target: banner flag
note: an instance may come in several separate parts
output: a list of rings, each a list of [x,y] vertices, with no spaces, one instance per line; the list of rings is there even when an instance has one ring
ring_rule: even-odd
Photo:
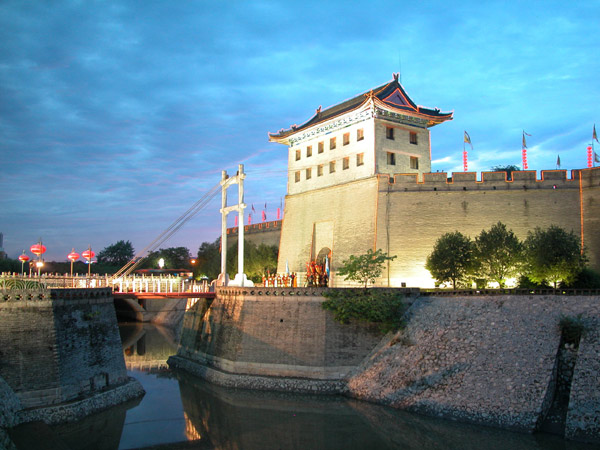
[[[264,210],[262,212],[262,221],[265,222],[266,220],[266,214]]]
[[[556,164],[557,168],[560,168],[561,165],[560,156],[558,155]]]
[[[600,159],[597,153],[594,150],[594,162],[596,163],[600,163]]]
[[[598,141],[597,133],[596,132],[595,125],[594,123],[593,132],[593,139],[594,139],[598,142],[600,143],[600,141]]]
[[[465,132],[464,130],[464,142],[469,144],[471,147],[472,150],[473,148],[470,136],[469,135],[466,130]]]

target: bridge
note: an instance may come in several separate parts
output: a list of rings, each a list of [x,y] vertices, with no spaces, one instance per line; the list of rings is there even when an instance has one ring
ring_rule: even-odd
[[[30,292],[35,291],[43,292],[51,289],[96,288],[107,287],[112,289],[115,307],[119,319],[143,322],[153,322],[165,324],[178,320],[184,313],[189,300],[203,298],[213,300],[215,292],[210,292],[210,286],[207,280],[198,281],[185,277],[156,275],[132,275],[115,278],[108,275],[102,276],[60,276],[47,275],[30,277],[13,274],[1,274],[0,279],[0,292],[3,296],[14,295],[16,291]]]

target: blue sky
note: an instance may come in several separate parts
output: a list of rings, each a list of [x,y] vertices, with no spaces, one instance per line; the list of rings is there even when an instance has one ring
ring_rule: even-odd
[[[287,155],[285,146],[268,142],[267,133],[309,120],[318,106],[328,107],[392,79],[392,73],[400,71],[403,85],[415,103],[454,112],[454,120],[432,128],[433,170],[462,171],[463,129],[468,131],[475,149],[469,151],[469,170],[480,171],[501,164],[521,164],[521,131],[528,131],[529,169],[554,169],[559,154],[563,169],[584,168],[594,122],[600,126],[599,2],[418,1],[323,2],[233,1],[81,1],[29,2],[4,0],[0,5],[0,230],[4,235],[4,248],[12,258],[41,238],[48,249],[46,260],[64,260],[73,247],[80,252],[89,245],[97,251],[121,239],[128,240],[140,251],[220,179],[221,169],[233,174],[241,162],[246,167],[246,202],[260,212],[266,203],[270,220],[286,192]],[[201,243],[217,239],[220,227],[219,200],[215,200],[162,247],[186,245],[194,254]]]

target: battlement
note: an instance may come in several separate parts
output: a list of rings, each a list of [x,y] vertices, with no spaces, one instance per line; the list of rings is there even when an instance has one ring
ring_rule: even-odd
[[[481,172],[481,180],[478,180],[477,172],[454,172],[451,177],[445,172],[425,173],[421,182],[418,178],[418,174],[400,174],[390,175],[382,174],[378,176],[383,182],[393,186],[392,191],[420,191],[439,190],[443,191],[472,190],[512,190],[545,189],[583,189],[600,185],[600,167],[588,169],[578,169],[572,170],[569,178],[567,170],[547,170],[541,171],[539,180],[536,171],[515,171],[511,173],[511,179],[508,179],[507,172]]]

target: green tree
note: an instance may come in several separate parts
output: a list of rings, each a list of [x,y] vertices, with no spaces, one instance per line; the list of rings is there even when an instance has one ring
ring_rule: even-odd
[[[432,252],[427,258],[425,267],[431,274],[434,279],[439,283],[452,282],[453,289],[456,289],[457,285],[466,281],[473,272],[475,268],[474,251],[474,244],[470,238],[457,231],[447,233],[438,238],[435,244]]]
[[[341,267],[337,270],[337,274],[345,277],[345,280],[350,280],[362,283],[366,289],[370,281],[373,285],[376,279],[380,276],[384,268],[384,262],[394,260],[397,256],[389,256],[380,249],[374,252],[370,248],[367,253],[359,256],[351,255],[348,260],[343,261]]]
[[[525,255],[527,276],[536,283],[549,282],[556,288],[559,281],[567,284],[572,282],[583,269],[587,260],[582,253],[579,239],[572,231],[568,232],[558,226],[552,225],[548,229],[544,230],[537,226],[533,232],[530,231],[525,242]]]
[[[497,224],[493,225],[489,231],[484,230],[475,238],[474,255],[476,263],[476,274],[487,280],[496,281],[503,289],[507,278],[514,277],[518,275],[521,269],[522,256],[523,252],[523,245],[516,235],[502,223],[498,222]]]
[[[141,266],[143,268],[158,268],[158,261],[162,258],[164,261],[164,267],[167,269],[191,269],[191,255],[189,249],[185,247],[169,247],[171,248],[160,249],[149,254],[145,259]]]
[[[261,282],[262,276],[268,272],[272,273],[276,273],[277,269],[278,246],[270,246],[263,244],[257,245],[250,241],[244,240],[244,272],[248,278],[255,282]],[[238,260],[237,245],[232,245],[228,250],[227,267],[230,278],[234,278],[238,271],[237,264]]]
[[[199,248],[197,255],[197,258],[195,274],[197,276],[206,276],[211,279],[216,279],[220,272],[221,257],[220,250],[220,238],[217,238],[213,243],[203,242]]]
[[[507,176],[507,180],[510,181],[512,180],[512,172],[521,170],[518,166],[514,165],[508,165],[504,166],[501,165],[492,167],[492,170],[496,172],[506,172]]]
[[[98,253],[97,257],[98,263],[116,267],[122,267],[135,257],[135,251],[130,241],[125,241],[121,240],[113,244],[108,246]]]

